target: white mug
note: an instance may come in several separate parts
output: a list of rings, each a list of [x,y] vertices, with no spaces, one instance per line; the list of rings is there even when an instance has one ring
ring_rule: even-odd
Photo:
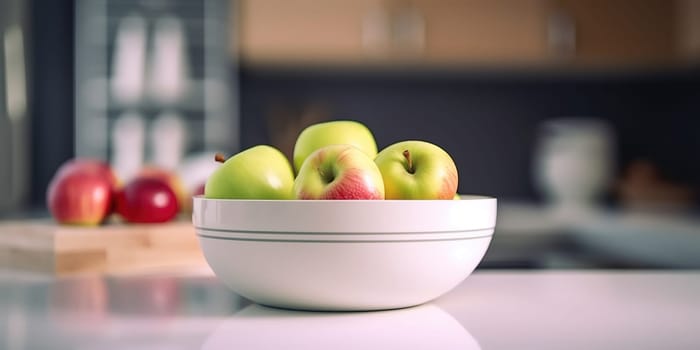
[[[614,158],[614,137],[612,127],[604,121],[596,118],[571,117],[548,120],[540,126],[539,135],[535,153],[534,173],[536,186],[540,191],[552,204],[568,207],[583,207],[595,205],[597,200],[608,190],[613,178]]]

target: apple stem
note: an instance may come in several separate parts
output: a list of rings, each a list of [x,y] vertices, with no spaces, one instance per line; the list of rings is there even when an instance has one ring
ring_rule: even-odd
[[[332,182],[335,178],[333,174],[333,171],[327,172],[329,171],[324,171],[320,166],[317,170],[321,176],[321,177],[327,184]]]
[[[225,160],[225,156],[221,153],[216,153],[214,157],[215,162],[224,163],[226,159]]]
[[[407,170],[410,174],[414,174],[415,173],[415,169],[414,169],[411,156],[409,151],[408,150],[404,150],[403,152],[403,156],[406,158],[407,162]]]

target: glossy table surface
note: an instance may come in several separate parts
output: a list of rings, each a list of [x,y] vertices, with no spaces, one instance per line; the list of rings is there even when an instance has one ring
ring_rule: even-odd
[[[306,349],[515,349],[700,349],[700,270],[669,271],[559,270],[525,271],[478,270],[458,287],[435,301],[416,307],[390,311],[344,313],[292,311],[270,308],[254,304],[234,294],[209,273],[159,274],[136,276],[87,276],[55,279],[0,271],[0,349]]]

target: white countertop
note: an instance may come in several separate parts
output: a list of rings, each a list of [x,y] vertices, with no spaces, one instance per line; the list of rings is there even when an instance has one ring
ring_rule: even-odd
[[[564,270],[523,271],[478,270],[453,291],[430,303],[417,307],[391,311],[351,313],[315,313],[274,309],[252,304],[229,291],[214,277],[206,275],[175,276],[165,275],[134,277],[81,277],[58,279],[20,275],[0,274],[0,349],[127,349],[312,348],[399,349],[420,348],[443,349],[696,349],[700,348],[700,271],[642,271]]]

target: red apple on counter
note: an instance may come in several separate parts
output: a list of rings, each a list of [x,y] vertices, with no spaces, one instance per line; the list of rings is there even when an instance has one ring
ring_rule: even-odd
[[[448,153],[438,146],[428,142],[411,140],[396,143],[385,148],[376,156],[375,161],[382,174],[386,192],[386,199],[454,199],[457,190],[458,176],[456,165]]]
[[[87,173],[93,173],[108,179],[108,180],[115,191],[121,186],[121,182],[118,178],[113,170],[108,163],[102,161],[97,159],[87,158],[75,158],[65,162],[60,166],[55,175],[56,177],[60,177],[62,173],[68,173],[76,171]]]
[[[175,172],[153,166],[146,166],[139,171],[135,178],[151,178],[158,179],[168,184],[176,196],[178,203],[180,209],[185,210],[191,208],[191,196],[186,189],[184,184],[180,177]]]
[[[48,186],[46,199],[48,208],[55,220],[60,224],[77,225],[100,225],[111,214],[114,195],[118,181],[108,164],[96,160],[86,159],[73,159],[63,164],[57,171]]]
[[[367,199],[371,200],[384,199],[384,186],[381,173],[374,161],[362,151],[352,145],[331,145],[320,148],[307,157],[303,163],[295,180],[293,188],[296,198],[301,199]]]
[[[153,178],[136,178],[130,182],[118,193],[116,203],[116,211],[125,221],[133,223],[160,223],[169,221],[176,217],[179,211],[178,201],[174,192],[171,188],[169,184],[162,180]]]

